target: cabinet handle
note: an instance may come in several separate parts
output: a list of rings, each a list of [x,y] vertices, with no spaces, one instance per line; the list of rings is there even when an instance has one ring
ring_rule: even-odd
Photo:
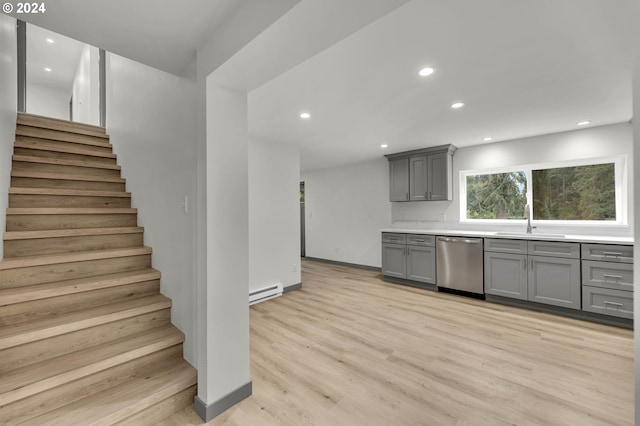
[[[525,271],[527,267],[526,262],[527,264],[526,259],[526,258],[523,258],[522,260],[523,268]]]
[[[622,253],[620,252],[615,252],[603,251],[603,256],[606,257],[610,257],[608,256],[615,257],[621,257],[622,255]]]
[[[416,239],[413,241],[420,242],[425,242],[425,239]]]
[[[428,192],[428,198],[430,201],[432,197],[432,193],[430,192]]]
[[[622,279],[623,277],[618,275],[604,274],[603,275],[604,281],[607,281],[608,277],[609,278],[613,279],[617,281]]]
[[[533,272],[534,263],[534,260],[532,259],[530,259],[530,268]]]
[[[409,192],[405,193],[405,199],[408,200],[409,200],[409,193],[407,193]]]
[[[603,301],[603,304],[608,305],[612,305],[617,307],[621,307],[624,305],[621,303],[606,301],[607,300]]]

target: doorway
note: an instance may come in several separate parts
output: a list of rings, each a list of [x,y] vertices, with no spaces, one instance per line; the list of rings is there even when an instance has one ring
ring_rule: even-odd
[[[300,233],[301,243],[300,248],[301,246],[301,257],[306,257],[305,240],[305,183],[300,181],[300,224],[301,228]]]

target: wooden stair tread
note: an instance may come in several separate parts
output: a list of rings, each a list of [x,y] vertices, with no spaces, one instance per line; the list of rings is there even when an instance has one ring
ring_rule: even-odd
[[[62,153],[81,155],[93,157],[97,157],[115,159],[118,157],[115,154],[111,153],[88,150],[71,146],[58,147],[50,146],[45,146],[35,143],[20,141],[15,141],[14,146],[17,148],[30,149],[42,151],[48,151]]]
[[[97,276],[79,278],[70,280],[60,281],[23,287],[0,289],[0,307],[15,304],[79,293],[114,287],[135,283],[147,281],[157,280],[161,278],[160,272],[151,268],[141,270],[122,272]]]
[[[107,197],[131,198],[131,193],[119,191],[105,191],[87,190],[65,189],[37,188],[23,187],[10,187],[8,191],[9,194],[22,195],[45,195],[68,196]]]
[[[69,174],[48,172],[22,171],[11,171],[11,177],[22,178],[47,179],[56,180],[69,180],[82,181],[97,182],[120,183],[124,183],[127,181],[123,178],[110,176],[84,175]]]
[[[106,135],[106,130],[104,127],[83,123],[75,122],[23,112],[17,112],[17,124],[29,126],[38,127],[54,130],[58,130],[93,136],[101,136]]]
[[[83,236],[108,235],[123,234],[144,233],[144,227],[117,227],[115,228],[90,228],[74,229],[52,230],[24,231],[4,232],[4,241],[49,238],[57,238]]]
[[[64,166],[68,166],[103,169],[114,170],[121,170],[120,166],[116,164],[107,164],[84,161],[70,160],[51,158],[31,156],[15,155],[13,157],[13,161],[55,165]]]
[[[125,383],[59,408],[22,424],[42,426],[81,424],[86,426],[111,425],[124,420],[133,415],[162,401],[175,394],[196,384],[197,380],[197,371],[184,360],[177,360],[160,366],[150,374],[132,377]]]
[[[16,130],[16,135],[35,137],[44,139],[55,140],[74,143],[77,141],[81,143],[84,141],[94,141],[103,144],[108,144],[109,136],[105,133],[98,133],[92,134],[80,133],[71,128],[58,129],[49,127],[35,126],[28,124],[17,123]]]
[[[16,401],[61,385],[147,355],[184,342],[184,334],[171,324],[158,328],[122,338],[34,364],[3,373],[3,378],[0,382],[0,406]]]
[[[63,215],[86,214],[137,214],[137,208],[7,208],[7,215]]]
[[[152,251],[151,247],[143,247],[103,250],[99,250],[48,255],[31,256],[12,259],[5,259],[0,262],[0,271],[9,269],[48,265],[104,259],[143,255],[150,255]]]
[[[26,323],[21,323],[0,328],[0,350],[84,329],[120,320],[137,316],[171,307],[171,300],[162,295],[148,297],[110,304],[58,316],[54,318],[47,318]]]

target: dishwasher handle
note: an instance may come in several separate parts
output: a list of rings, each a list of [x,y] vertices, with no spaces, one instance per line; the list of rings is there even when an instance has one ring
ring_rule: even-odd
[[[483,240],[479,239],[457,238],[451,237],[437,237],[437,241],[440,241],[450,243],[455,243],[474,244],[480,244]]]

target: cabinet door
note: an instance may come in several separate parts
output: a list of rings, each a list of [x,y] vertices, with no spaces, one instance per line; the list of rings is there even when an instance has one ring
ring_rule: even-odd
[[[428,200],[434,201],[447,200],[451,199],[449,187],[450,187],[450,169],[448,164],[449,160],[449,156],[448,153],[440,153],[436,154],[427,155],[427,168],[428,172],[427,179],[427,190]]]
[[[415,246],[408,246],[407,251],[407,279],[420,282],[429,283],[436,283],[435,266],[435,247]]]
[[[423,156],[410,157],[410,176],[409,180],[410,196],[410,201],[421,201],[428,200],[428,170],[427,155]]]
[[[383,275],[399,278],[406,278],[406,245],[402,244],[382,243],[382,271]]]
[[[400,158],[402,159],[390,160],[389,163],[389,172],[390,180],[389,184],[390,190],[390,201],[409,201],[409,158]]]
[[[485,293],[489,294],[518,299],[527,300],[528,296],[527,283],[527,256],[515,254],[486,252],[484,265],[485,281]]]
[[[580,263],[579,259],[570,259],[536,256],[529,256],[528,287],[528,300],[530,301],[565,307],[575,309],[581,309],[581,294]]]

